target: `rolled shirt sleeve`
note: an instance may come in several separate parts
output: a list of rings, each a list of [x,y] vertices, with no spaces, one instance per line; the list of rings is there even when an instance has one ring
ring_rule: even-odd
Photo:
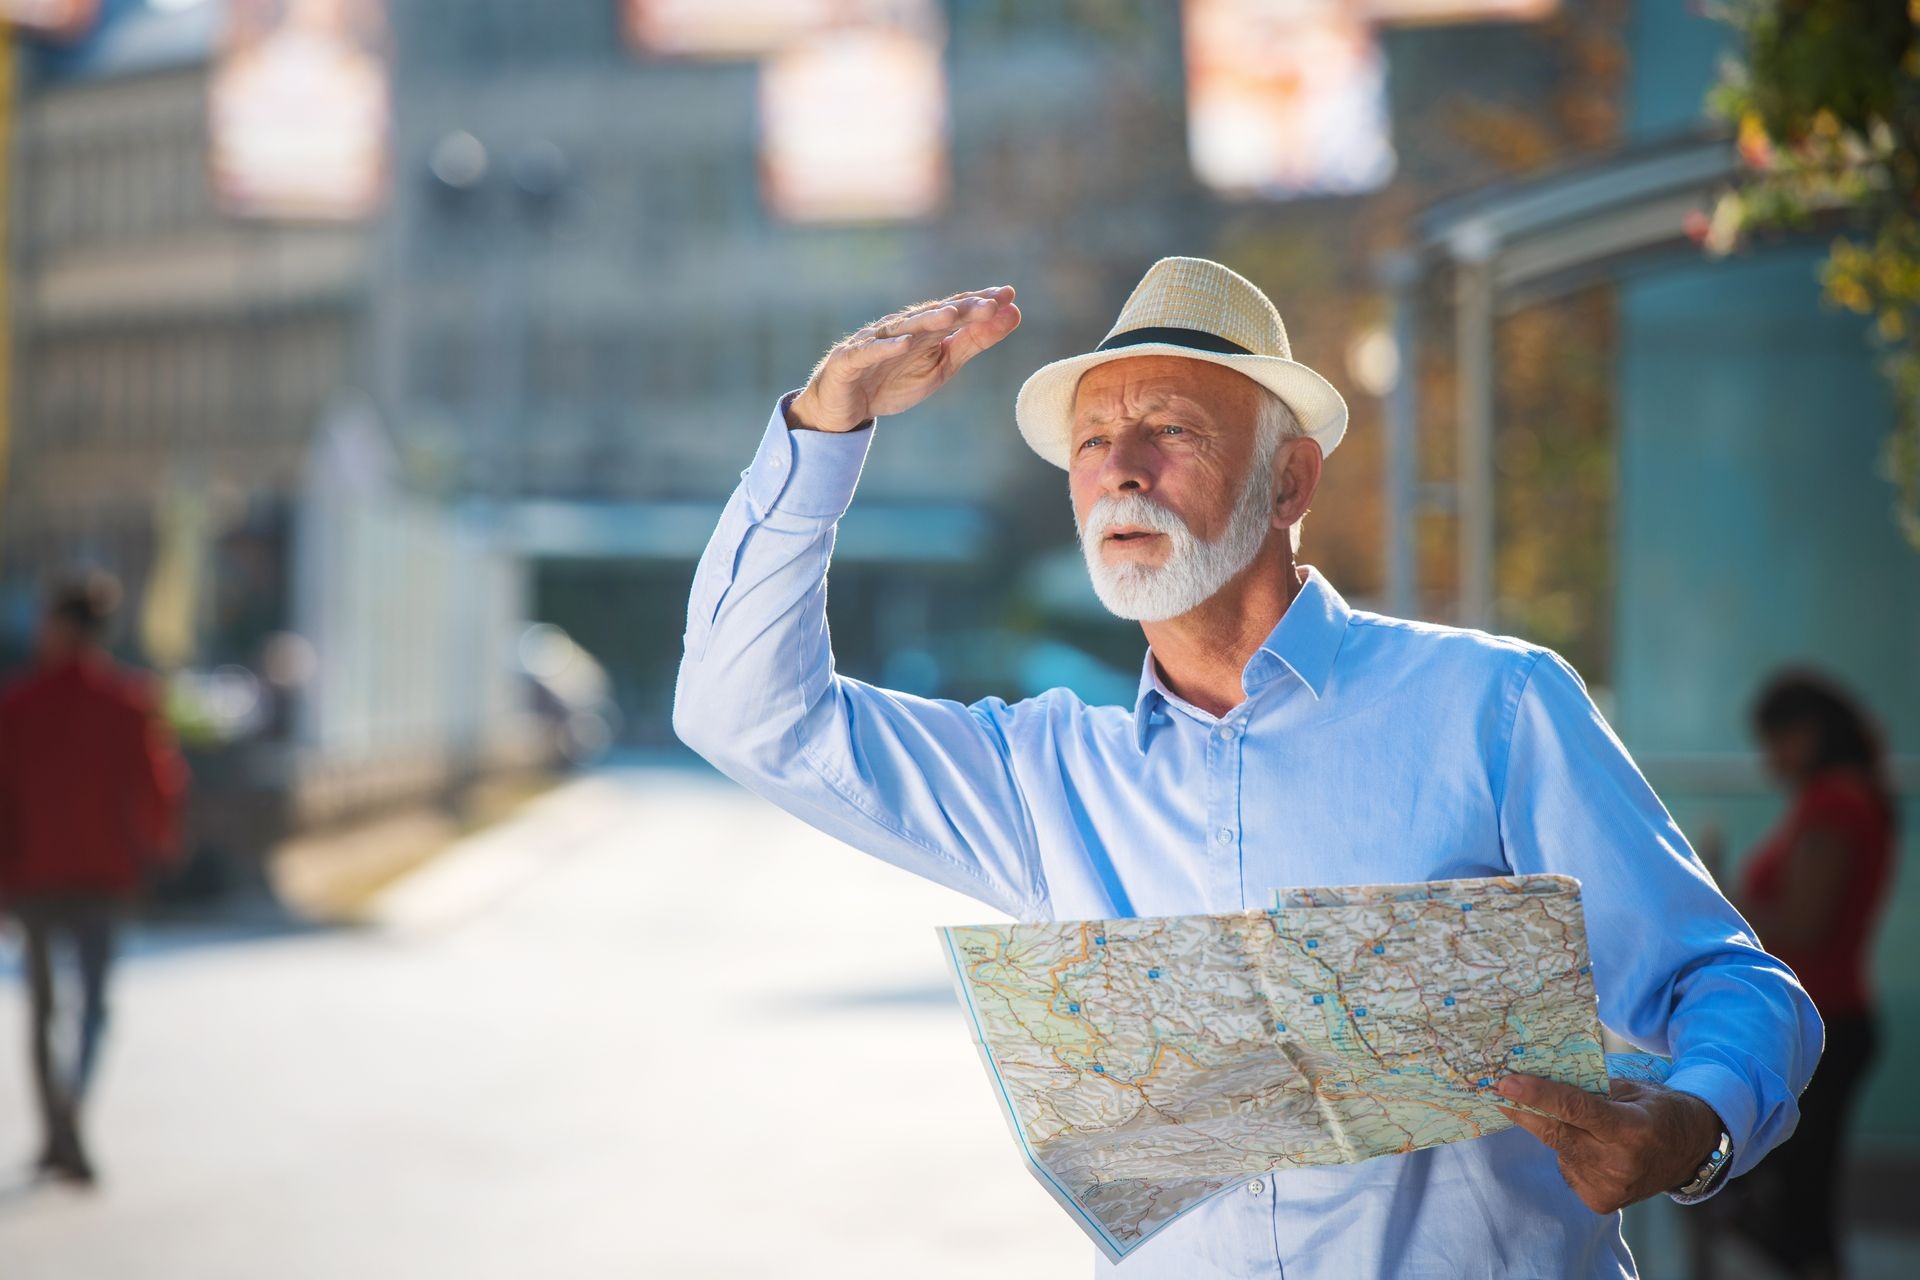
[[[882,689],[835,673],[826,614],[826,579],[837,523],[850,505],[873,433],[871,425],[840,433],[789,429],[783,414],[793,392],[782,398],[696,569],[674,707],[675,732],[722,771],[800,818],[854,846],[1015,915],[1030,914],[1042,897],[1036,838],[1015,778],[1006,733],[1016,709],[995,698],[968,705]]]
[[[1700,1097],[1718,1113],[1734,1145],[1729,1177],[1741,1175],[1792,1133],[1798,1118],[1798,1101],[1822,1049],[1824,1025],[1791,969],[1762,949],[1755,935],[1720,891],[1590,698],[1578,674],[1558,654],[1539,650],[1519,683],[1500,794],[1500,830],[1508,860],[1516,872],[1556,872],[1580,878],[1602,1023],[1639,1045],[1674,1057],[1668,1086]]]

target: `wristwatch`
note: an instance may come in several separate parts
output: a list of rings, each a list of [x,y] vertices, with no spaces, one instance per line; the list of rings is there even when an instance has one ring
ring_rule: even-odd
[[[1713,1185],[1728,1163],[1732,1147],[1731,1136],[1723,1128],[1716,1145],[1690,1181],[1672,1190],[1671,1195],[1684,1199],[1703,1196]]]

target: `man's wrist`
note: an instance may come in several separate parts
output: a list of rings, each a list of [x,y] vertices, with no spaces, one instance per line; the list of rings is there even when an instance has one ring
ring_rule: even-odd
[[[1700,1165],[1691,1179],[1668,1191],[1669,1196],[1683,1204],[1690,1204],[1708,1197],[1726,1177],[1733,1161],[1733,1152],[1730,1136],[1722,1131],[1714,1148]]]
[[[841,425],[833,423],[822,414],[817,403],[807,399],[807,394],[804,389],[789,400],[784,409],[784,418],[789,429],[821,431],[838,434],[870,427],[875,420],[872,416],[855,423]]]
[[[1698,1138],[1688,1146],[1694,1157],[1688,1175],[1677,1185],[1669,1189],[1669,1194],[1681,1198],[1702,1197],[1715,1186],[1731,1162],[1732,1150],[1730,1133],[1716,1111],[1702,1099],[1685,1094],[1679,1094],[1691,1104],[1688,1109],[1696,1114],[1695,1124]]]
[[[786,421],[786,412],[797,391],[784,392],[771,413],[753,462],[742,474],[751,517],[758,521],[776,510],[806,519],[839,519],[850,505],[866,453],[874,436],[871,431],[833,432],[792,429]]]

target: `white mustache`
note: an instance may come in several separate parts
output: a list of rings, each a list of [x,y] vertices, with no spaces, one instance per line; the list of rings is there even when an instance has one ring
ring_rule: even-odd
[[[1167,534],[1190,534],[1189,526],[1177,514],[1139,494],[1105,495],[1097,501],[1088,516],[1087,526],[1095,530],[1095,541],[1103,540],[1114,527],[1130,526]]]

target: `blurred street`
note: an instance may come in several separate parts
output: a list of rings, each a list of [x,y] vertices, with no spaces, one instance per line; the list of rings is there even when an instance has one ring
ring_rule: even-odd
[[[143,933],[119,978],[114,1027],[92,1126],[103,1182],[95,1194],[23,1186],[31,1131],[20,984],[0,982],[0,1269],[8,1280],[340,1278],[355,1276],[1040,1276],[1084,1273],[1092,1250],[1023,1170],[952,1001],[931,928],[988,916],[978,905],[847,851],[711,775],[629,769],[592,775],[535,801],[508,823],[469,840],[386,896],[387,927],[245,940]]]

